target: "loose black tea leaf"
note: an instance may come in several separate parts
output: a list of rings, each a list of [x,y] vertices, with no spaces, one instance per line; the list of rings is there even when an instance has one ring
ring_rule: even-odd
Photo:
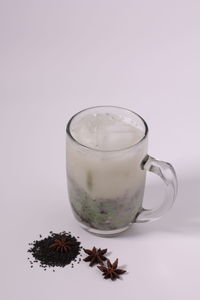
[[[45,271],[47,267],[63,267],[67,265],[76,260],[76,257],[80,254],[81,248],[80,243],[75,237],[70,234],[72,233],[67,233],[64,231],[60,233],[54,233],[51,231],[49,236],[40,240],[36,240],[29,244],[31,246],[28,252],[32,254],[35,259],[34,263],[35,262],[40,261],[40,267],[43,267]],[[30,261],[32,268],[32,262]]]

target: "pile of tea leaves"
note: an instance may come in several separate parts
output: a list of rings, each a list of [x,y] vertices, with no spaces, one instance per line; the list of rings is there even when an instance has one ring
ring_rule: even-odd
[[[82,260],[76,258],[80,253],[82,248],[80,243],[77,239],[80,237],[75,237],[71,235],[71,232],[67,232],[63,231],[59,233],[54,233],[50,230],[50,235],[44,238],[40,235],[41,240],[36,240],[29,244],[30,248],[28,250],[29,253],[31,253],[35,260],[33,261],[28,258],[32,268],[34,263],[40,262],[40,267],[44,268],[45,271],[47,267],[64,267],[71,263],[73,268],[73,261],[78,263]]]

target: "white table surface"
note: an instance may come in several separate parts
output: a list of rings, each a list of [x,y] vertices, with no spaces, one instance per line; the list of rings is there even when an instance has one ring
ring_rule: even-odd
[[[200,144],[199,140],[200,126],[200,2],[192,0],[145,1],[51,1],[1,0],[0,5],[0,133],[1,140],[0,153],[0,174],[1,178],[0,201],[0,245],[1,251],[0,282],[1,298],[5,300],[24,299],[109,299],[200,300]],[[161,219],[153,223],[139,224],[133,226],[131,230],[115,238],[101,238],[90,234],[81,229],[74,219],[68,201],[65,173],[65,125],[69,118],[79,110],[91,106],[104,104],[122,106],[136,111],[146,119],[150,129],[149,142],[149,153],[158,158],[171,162],[176,169],[179,181],[179,194],[173,209]],[[47,235],[50,230],[57,232],[65,230],[80,236],[83,246],[88,248],[94,246],[108,248],[111,252],[109,256],[112,261],[118,256],[121,265],[125,266],[128,272],[122,279],[114,282],[104,280],[96,268],[90,268],[83,262],[72,269],[67,267],[53,272],[49,270],[45,271],[37,266],[31,269],[27,259],[28,243],[38,238],[39,234]],[[144,202],[148,206],[159,202],[162,192],[160,180],[149,174]]]

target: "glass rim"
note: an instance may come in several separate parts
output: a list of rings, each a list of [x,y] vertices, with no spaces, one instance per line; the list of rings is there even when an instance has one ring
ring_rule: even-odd
[[[68,135],[72,140],[74,142],[80,146],[92,151],[100,152],[109,153],[124,151],[131,149],[138,145],[144,140],[145,140],[148,134],[149,128],[148,130],[148,126],[145,120],[137,113],[129,109],[122,107],[118,106],[106,105],[101,105],[99,106],[95,106],[86,108],[81,110],[72,116],[67,123],[66,130],[66,132]],[[85,145],[81,143],[76,139],[75,139],[71,133],[70,128],[70,126],[74,118],[83,112],[91,110],[96,108],[115,108],[123,110],[130,112],[135,115],[141,120],[144,125],[145,131],[144,129],[144,134],[140,140],[136,143],[127,147],[121,148],[122,149],[106,150],[98,149],[91,147]]]

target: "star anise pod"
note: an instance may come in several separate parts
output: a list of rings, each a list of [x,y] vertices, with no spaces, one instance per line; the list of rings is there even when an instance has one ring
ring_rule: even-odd
[[[90,260],[90,262],[89,266],[93,266],[95,264],[103,264],[103,260],[104,262],[107,258],[103,255],[107,252],[107,249],[103,249],[99,248],[97,251],[96,247],[92,247],[94,248],[91,250],[87,249],[83,249],[86,254],[88,254],[88,256],[84,259],[83,260],[87,262],[89,262]]]
[[[64,239],[57,239],[55,240],[54,240],[53,244],[50,245],[49,248],[55,248],[56,251],[65,252],[66,252],[72,248],[70,246],[71,242]]]
[[[106,279],[111,278],[109,279],[114,280],[121,277],[118,275],[120,275],[126,272],[126,270],[119,269],[117,268],[118,264],[118,260],[117,258],[113,264],[112,265],[109,259],[107,259],[107,267],[104,265],[97,266],[103,273],[104,279]]]

